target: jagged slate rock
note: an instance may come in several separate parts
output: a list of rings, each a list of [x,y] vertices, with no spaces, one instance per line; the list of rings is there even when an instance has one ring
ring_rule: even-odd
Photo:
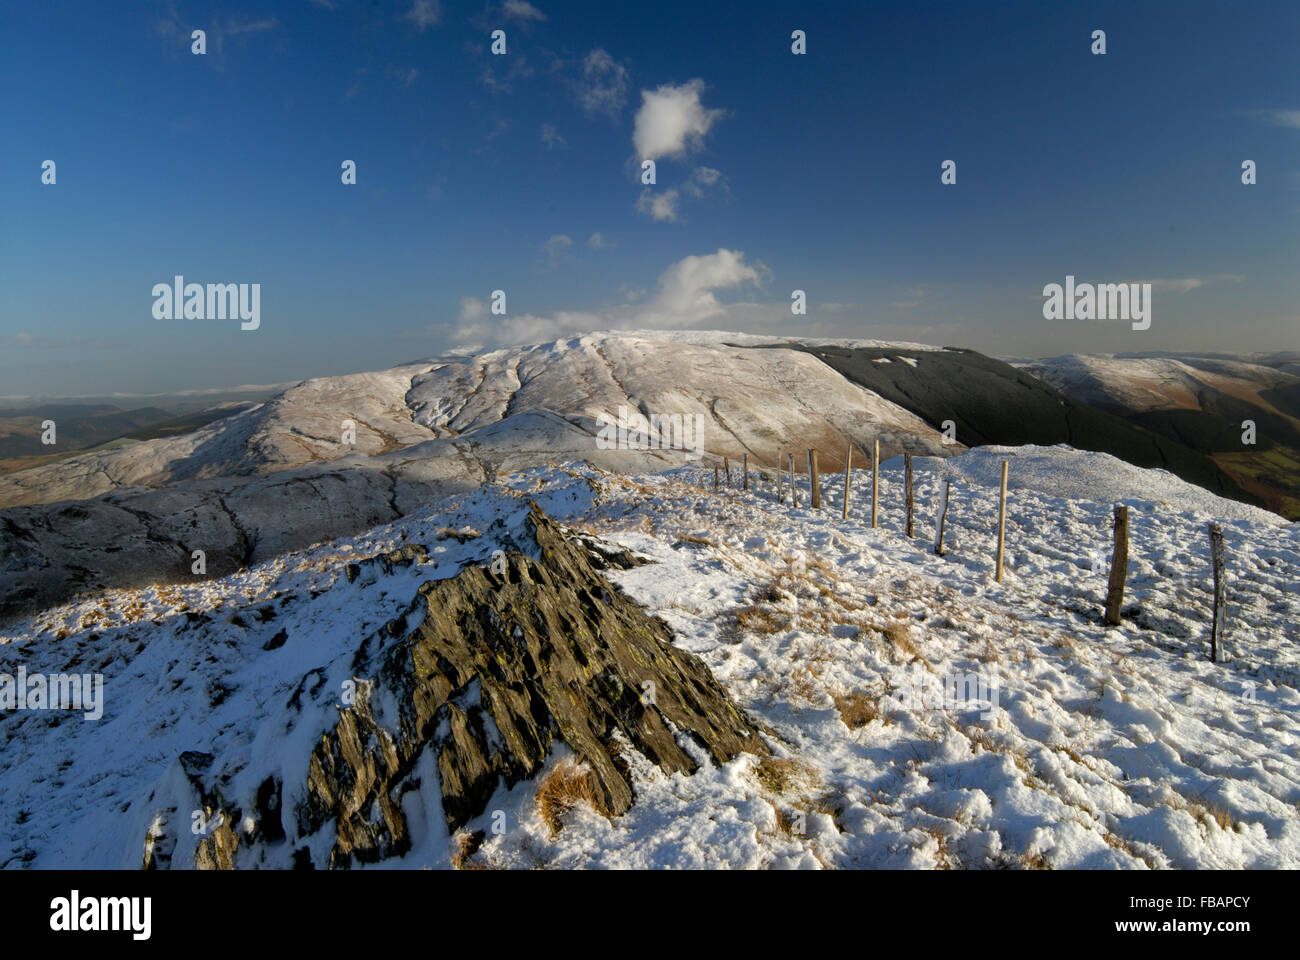
[[[487,567],[468,567],[453,578],[423,585],[410,612],[423,617],[413,630],[392,640],[373,634],[358,653],[353,671],[368,677],[398,705],[391,732],[374,717],[375,690],[359,697],[317,745],[311,756],[307,799],[296,812],[300,839],[333,824],[337,832],[330,865],[340,867],[402,854],[412,846],[400,804],[417,760],[426,748],[435,752],[447,827],[454,831],[482,812],[495,790],[538,774],[557,736],[593,767],[598,784],[597,807],[609,816],[624,813],[633,801],[633,789],[615,759],[617,733],[666,771],[690,773],[698,766],[677,738],[688,735],[718,764],[742,752],[768,753],[755,728],[699,659],[672,645],[669,628],[610,586],[593,567],[588,549],[568,539],[534,504],[530,516],[541,558],[509,553],[504,576]]]

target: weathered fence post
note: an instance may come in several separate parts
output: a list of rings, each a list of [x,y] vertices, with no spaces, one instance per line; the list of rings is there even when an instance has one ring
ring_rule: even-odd
[[[1106,625],[1115,626],[1120,624],[1127,569],[1128,547],[1128,507],[1117,505],[1114,509],[1114,543],[1104,621]]]
[[[911,539],[914,535],[914,512],[912,455],[908,453],[904,453],[905,477],[906,530],[906,536]]]
[[[790,480],[790,485],[792,497],[792,507],[798,508],[797,489],[797,485],[795,479],[793,452],[788,455],[788,460]]]
[[[935,546],[935,553],[940,556],[945,555],[944,540],[946,518],[949,506],[950,484],[950,480],[945,480],[942,508],[939,521]]]
[[[748,461],[747,463],[748,454],[744,452],[742,461],[743,467],[743,489],[748,492],[749,489]]]
[[[1006,501],[1008,461],[1002,461],[1001,474],[1000,505],[996,565],[996,579],[1001,582],[1003,571],[1004,541],[1006,514]]]
[[[783,502],[782,480],[783,468],[781,457],[781,451],[778,446],[776,456],[777,488],[776,498],[778,503]]]
[[[730,473],[729,460],[725,455],[724,457],[724,467],[727,485],[729,489],[732,484]]]
[[[879,482],[879,441],[877,438],[873,444],[872,517],[872,528],[878,527],[878,504]]]
[[[714,490],[717,491],[719,484],[719,468],[715,462],[714,473]]]
[[[818,458],[818,451],[812,448],[809,452],[810,481],[811,493],[811,504],[814,509],[821,509],[821,502],[820,477]]]
[[[1226,578],[1224,540],[1221,526],[1216,523],[1209,523],[1210,549],[1213,573],[1214,588],[1211,637],[1211,662],[1218,662],[1218,652],[1223,641],[1226,622]]]
[[[852,444],[850,440],[846,446],[845,479],[843,514],[843,519],[847,521],[849,508],[850,492],[850,483],[852,448]]]

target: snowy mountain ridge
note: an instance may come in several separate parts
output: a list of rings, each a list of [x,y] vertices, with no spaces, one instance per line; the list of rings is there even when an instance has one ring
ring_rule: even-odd
[[[574,530],[654,561],[606,576],[671,627],[675,643],[703,660],[745,711],[761,723],[772,758],[748,756],[669,776],[640,754],[624,755],[637,799],[627,814],[607,820],[580,803],[553,825],[538,811],[537,790],[569,754],[558,746],[543,776],[496,791],[483,814],[454,835],[444,826],[433,768],[424,768],[400,807],[413,847],[384,866],[487,866],[1294,867],[1300,864],[1300,698],[1296,665],[1300,531],[1276,517],[1094,453],[1043,448],[980,451],[917,463],[918,539],[903,536],[899,462],[882,470],[882,529],[870,529],[870,480],[857,477],[848,521],[840,520],[842,485],[827,477],[824,510],[809,509],[805,477],[799,507],[776,503],[772,482],[755,474],[752,491],[712,490],[712,472],[690,467],[635,477],[584,466],[530,468],[364,533],[282,555],[220,579],[91,595],[10,624],[0,637],[5,664],[21,661],[29,672],[90,671],[106,676],[103,719],[35,712],[1,714],[0,867],[139,867],[154,836],[178,837],[171,866],[189,865],[203,835],[187,828],[205,813],[187,774],[197,761],[251,812],[269,779],[284,785],[273,841],[259,834],[266,821],[239,825],[235,865],[326,864],[330,834],[302,835],[296,813],[306,795],[312,745],[336,722],[349,682],[383,705],[385,678],[353,676],[359,641],[406,611],[419,586],[525,545],[522,524],[531,500]],[[1206,661],[1209,591],[1204,525],[1223,522],[1230,552],[1228,663]],[[1112,500],[1131,505],[1133,546],[1124,624],[1108,629],[1100,622]],[[1007,579],[991,579],[997,493],[988,476],[1004,456],[1012,461]],[[943,480],[953,481],[947,557],[929,549]],[[425,558],[397,565],[367,560],[418,543]],[[1082,476],[1095,499],[1073,499]]]

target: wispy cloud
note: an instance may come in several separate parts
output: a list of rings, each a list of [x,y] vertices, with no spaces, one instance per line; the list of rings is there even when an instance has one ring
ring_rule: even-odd
[[[243,23],[230,22],[226,27],[226,32],[231,36],[247,33],[256,33],[268,31],[274,29],[278,23],[277,18],[271,18]]]
[[[581,78],[571,82],[579,103],[589,115],[604,114],[616,120],[626,103],[629,83],[629,70],[601,47],[590,51],[584,58],[581,65]]]
[[[638,199],[637,206],[638,212],[648,215],[655,221],[666,222],[676,222],[678,218],[678,209],[679,191],[675,188],[671,188],[657,193],[648,189],[643,191]]]
[[[544,258],[544,269],[553,270],[565,254],[573,245],[573,241],[569,236],[562,234],[550,236],[541,248]]]
[[[1244,276],[1233,274],[1216,274],[1203,277],[1169,278],[1160,278],[1147,281],[1151,283],[1154,290],[1176,293],[1181,295],[1215,282],[1225,282],[1238,283],[1244,280]]]
[[[542,124],[540,134],[540,140],[542,144],[546,146],[548,150],[565,147],[567,144],[565,138],[559,134],[555,126],[548,124]]]
[[[638,212],[650,216],[653,220],[663,222],[677,222],[680,218],[680,204],[684,196],[697,200],[701,199],[711,190],[721,186],[725,189],[725,179],[719,171],[710,167],[700,166],[695,169],[680,188],[671,187],[659,192],[648,189],[643,190],[638,199],[637,206]]]
[[[439,0],[415,0],[410,10],[400,18],[409,21],[422,32],[430,27],[434,26],[440,21],[442,14],[442,8]]]
[[[1294,109],[1260,109],[1252,112],[1254,116],[1263,121],[1274,125],[1295,128],[1300,128],[1300,110]]]
[[[546,15],[526,0],[504,0],[503,13],[509,18],[524,21],[546,21]]]

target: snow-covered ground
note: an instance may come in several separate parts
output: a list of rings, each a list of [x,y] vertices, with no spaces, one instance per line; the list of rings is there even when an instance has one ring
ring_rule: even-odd
[[[1300,529],[1270,514],[1214,497],[1167,475],[1066,448],[982,448],[948,460],[916,460],[916,539],[903,535],[902,460],[883,465],[880,528],[871,529],[870,473],[855,473],[848,521],[842,519],[843,474],[824,476],[824,507],[812,511],[802,476],[799,508],[776,502],[770,481],[713,493],[713,468],[685,467],[657,475],[622,476],[579,465],[531,469],[371,532],[281,557],[219,581],[109,593],[79,600],[7,627],[0,640],[2,670],[103,672],[106,701],[102,720],[52,712],[0,714],[0,867],[136,867],[181,751],[206,751],[233,772],[232,792],[248,796],[269,773],[283,778],[286,810],[302,794],[310,748],[332,720],[359,639],[406,608],[422,580],[452,576],[518,534],[529,498],[574,529],[627,547],[655,562],[609,574],[623,590],[666,620],[682,647],[698,655],[765,730],[774,758],[742,757],[688,776],[669,776],[633,757],[638,802],[612,822],[579,805],[553,836],[535,804],[539,779],[499,793],[472,828],[488,834],[472,865],[503,867],[1300,867],[1300,598]],[[1213,518],[1225,526],[1230,574],[1226,663],[1209,663],[1210,577],[1205,523]],[[1122,627],[1101,624],[1114,501],[1130,505],[1130,572]],[[429,545],[431,562],[344,579],[342,565],[413,541]],[[998,469],[1011,460],[1006,574],[994,581]],[[428,825],[407,857],[384,866],[447,866],[453,843]],[[933,554],[935,513],[945,477],[953,481],[944,557]],[[412,829],[440,821],[435,798],[424,796]],[[304,707],[290,714],[285,704],[297,692]]]

